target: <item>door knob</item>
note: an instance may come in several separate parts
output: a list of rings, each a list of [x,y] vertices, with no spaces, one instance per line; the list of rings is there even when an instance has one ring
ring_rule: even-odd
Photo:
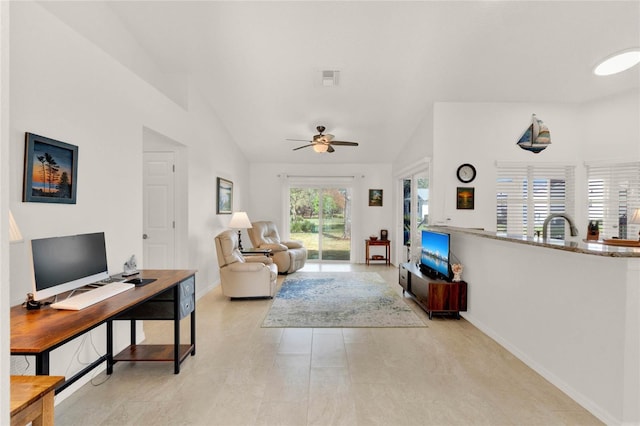
[[[144,239],[148,239],[148,235],[146,234],[147,233],[143,234],[142,238]]]

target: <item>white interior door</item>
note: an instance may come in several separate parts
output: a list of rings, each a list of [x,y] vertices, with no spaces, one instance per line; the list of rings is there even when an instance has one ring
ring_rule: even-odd
[[[143,241],[144,269],[171,269],[175,267],[175,182],[174,152],[144,152],[143,181]]]

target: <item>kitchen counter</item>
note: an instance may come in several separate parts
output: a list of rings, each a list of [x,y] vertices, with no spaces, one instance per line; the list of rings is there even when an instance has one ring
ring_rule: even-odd
[[[640,258],[640,247],[628,247],[604,244],[603,241],[589,241],[575,237],[565,240],[536,237],[529,237],[503,234],[470,228],[463,228],[444,226],[433,226],[432,229],[446,232],[468,234],[481,237],[533,246],[544,247],[553,249],[585,254],[610,257],[625,257],[630,258],[635,257]]]

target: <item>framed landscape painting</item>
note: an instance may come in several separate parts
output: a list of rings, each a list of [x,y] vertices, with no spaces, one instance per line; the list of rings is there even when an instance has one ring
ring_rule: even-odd
[[[30,133],[25,133],[25,142],[24,170],[23,185],[23,202],[36,202],[76,204],[78,152],[78,147],[67,143]]]
[[[382,206],[383,204],[383,190],[381,189],[369,189],[369,206]]]
[[[457,192],[456,203],[457,209],[465,209],[474,210],[474,192],[475,192],[473,187],[457,187]]]
[[[233,182],[219,177],[217,179],[217,214],[232,214],[233,198]]]

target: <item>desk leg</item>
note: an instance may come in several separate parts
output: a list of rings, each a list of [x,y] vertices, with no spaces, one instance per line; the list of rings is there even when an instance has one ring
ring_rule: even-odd
[[[130,321],[130,344],[132,345],[136,345],[137,341],[136,332],[136,321],[137,320],[133,319],[131,320]]]
[[[107,326],[106,334],[107,342],[106,355],[107,367],[106,372],[108,375],[112,374],[114,361],[113,360],[113,320],[108,320],[106,324]]]
[[[48,350],[43,352],[36,355],[35,358],[36,363],[35,367],[35,371],[36,375],[49,375],[50,368],[49,365],[50,356],[50,352]]]
[[[196,352],[196,332],[195,328],[196,324],[195,311],[195,306],[194,309],[191,314],[190,323],[191,344],[192,346],[191,356],[194,356]],[[195,295],[194,298],[195,300]]]
[[[173,290],[174,294],[174,374],[179,374],[180,370],[180,292],[180,285],[176,285]]]

